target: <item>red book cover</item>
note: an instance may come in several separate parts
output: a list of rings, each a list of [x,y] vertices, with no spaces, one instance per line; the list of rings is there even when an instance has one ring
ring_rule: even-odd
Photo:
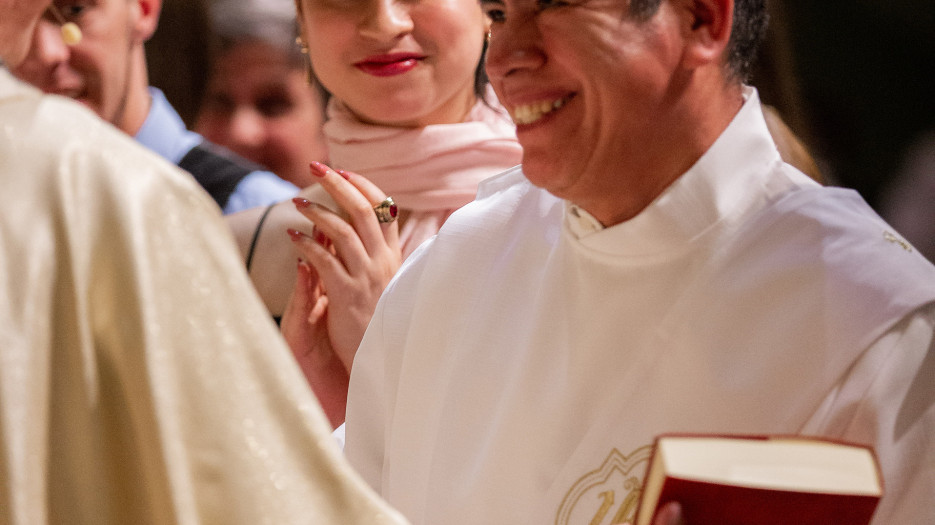
[[[870,522],[883,491],[882,480],[875,455],[869,447],[825,439],[794,436],[682,435],[657,436],[644,481],[642,499],[634,521],[638,525],[649,525],[656,510],[672,500],[682,504],[683,518],[688,525],[865,525]]]
[[[821,493],[752,488],[673,478],[669,477],[664,483],[659,501],[661,506],[670,501],[677,501],[681,503],[685,522],[692,525],[864,525],[870,522],[879,498],[875,496]]]

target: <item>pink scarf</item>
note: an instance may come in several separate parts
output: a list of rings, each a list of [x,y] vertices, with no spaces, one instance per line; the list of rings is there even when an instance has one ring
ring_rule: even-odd
[[[492,108],[479,101],[463,123],[432,125],[421,128],[397,128],[365,124],[356,119],[344,104],[332,98],[328,108],[328,120],[324,127],[331,165],[366,176],[410,214],[400,232],[400,236],[404,258],[423,242],[434,235],[451,213],[474,199],[478,184],[484,179],[519,164],[521,159],[521,148],[516,139],[514,125],[489,89],[487,97]]]

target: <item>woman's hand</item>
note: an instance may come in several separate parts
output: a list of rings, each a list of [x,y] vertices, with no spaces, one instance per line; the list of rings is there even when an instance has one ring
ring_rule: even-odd
[[[338,173],[319,163],[312,163],[312,173],[318,176],[322,186],[348,215],[349,222],[322,206],[300,198],[295,200],[296,208],[315,225],[311,231],[289,230],[301,258],[295,287],[282,321],[282,331],[322,404],[340,405],[337,398],[346,399],[347,379],[358,347],[381,294],[401,264],[397,223],[379,224],[373,208],[387,197],[382,191],[364,178],[348,172]],[[343,395],[336,394],[333,390],[343,388]],[[343,403],[339,410],[343,421]],[[343,375],[343,380],[339,381],[336,375]]]
[[[322,287],[316,271],[301,259],[298,265],[295,287],[288,303],[281,322],[281,330],[307,380],[334,429],[344,421],[349,380],[349,371],[333,350],[326,318],[328,301],[322,292]]]

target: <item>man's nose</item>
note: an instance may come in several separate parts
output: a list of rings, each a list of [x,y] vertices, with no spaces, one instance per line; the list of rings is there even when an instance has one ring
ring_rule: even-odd
[[[546,59],[541,48],[541,36],[534,22],[528,17],[519,17],[515,20],[507,20],[492,27],[486,58],[486,69],[490,78],[503,78],[517,71],[534,69],[542,65]]]
[[[232,143],[239,147],[254,148],[262,144],[264,137],[264,128],[261,116],[253,108],[238,107],[234,111],[231,117],[229,135]]]
[[[54,23],[43,19],[38,23],[33,41],[33,45],[29,57],[39,61],[45,65],[51,67],[58,63],[67,62],[70,56],[70,49],[64,40],[61,27]]]

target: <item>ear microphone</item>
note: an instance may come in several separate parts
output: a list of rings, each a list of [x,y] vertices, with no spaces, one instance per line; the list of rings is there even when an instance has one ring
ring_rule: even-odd
[[[56,20],[61,24],[61,36],[64,43],[68,46],[73,46],[79,44],[83,35],[78,25],[73,22],[66,21],[64,17],[54,3],[50,4],[48,9]]]

